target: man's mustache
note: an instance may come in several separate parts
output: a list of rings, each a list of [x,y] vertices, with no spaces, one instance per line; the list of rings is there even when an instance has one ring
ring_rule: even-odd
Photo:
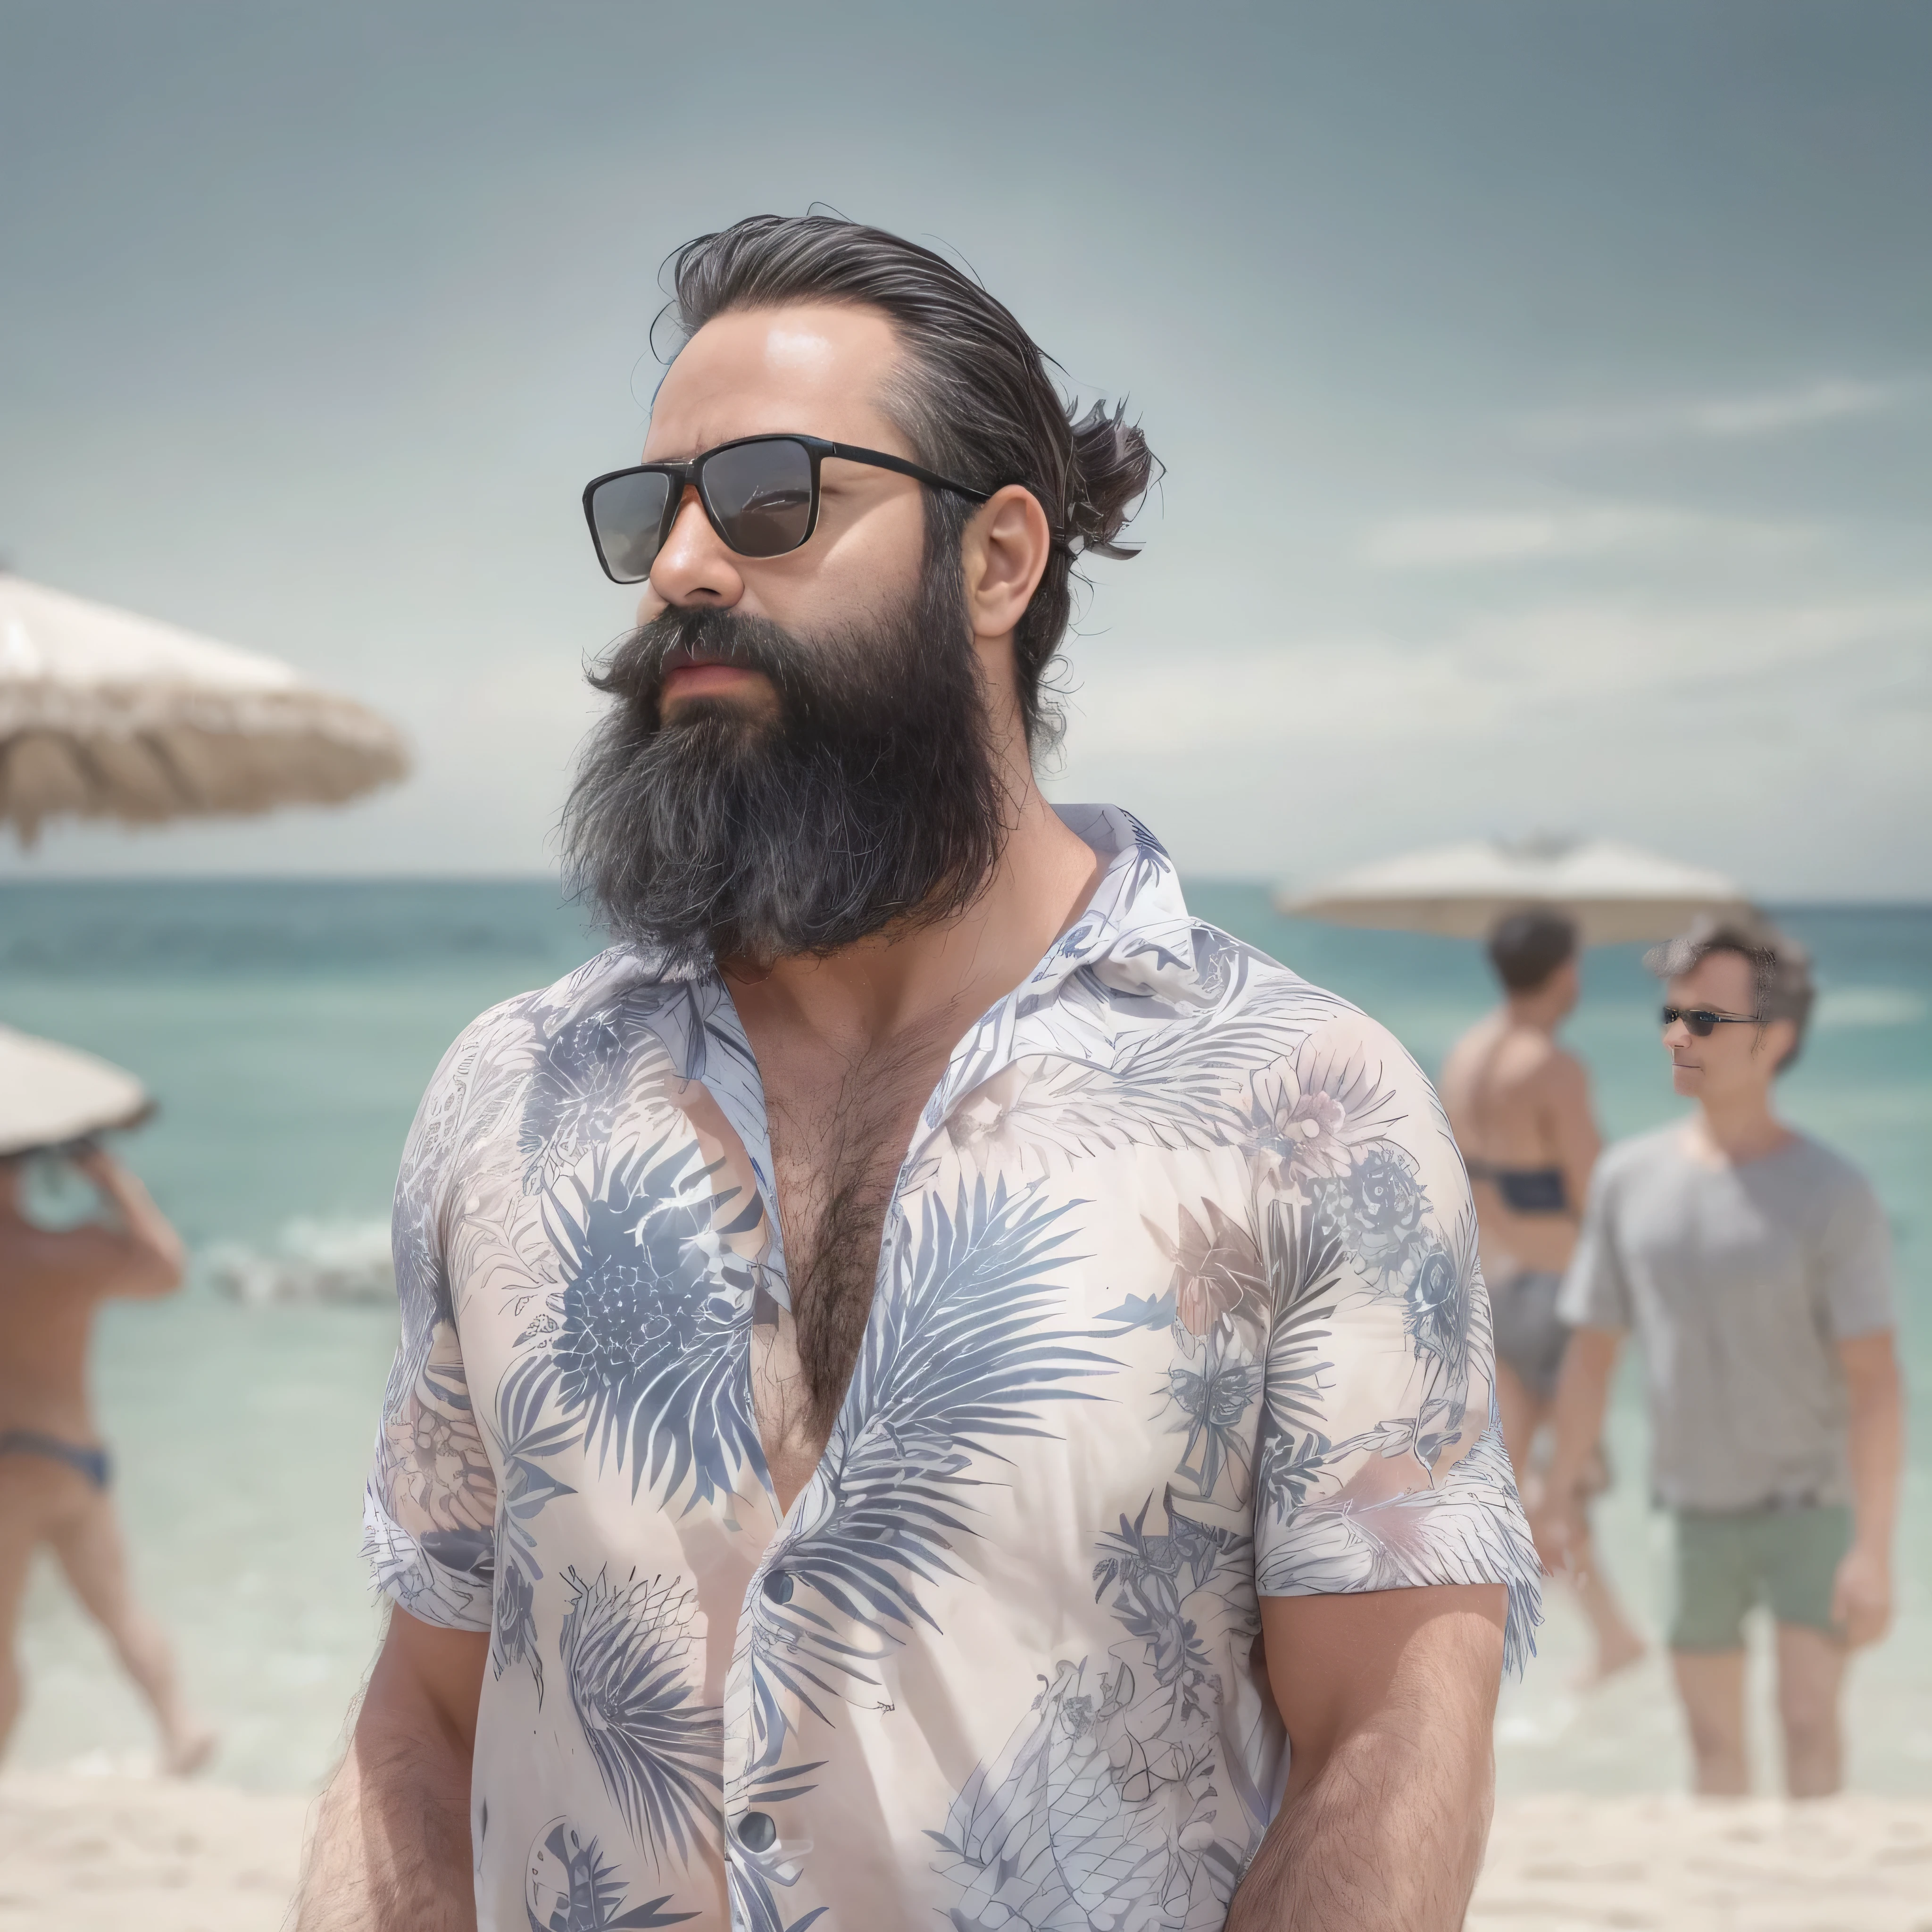
[[[797,688],[803,646],[783,628],[766,620],[710,606],[671,609],[638,628],[613,656],[608,673],[610,688],[654,712],[665,680],[674,670],[700,664],[727,664],[764,675],[784,697],[793,694]]]

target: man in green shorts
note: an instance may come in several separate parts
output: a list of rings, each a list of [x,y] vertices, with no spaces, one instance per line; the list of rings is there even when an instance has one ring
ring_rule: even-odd
[[[1558,1311],[1574,1327],[1556,1399],[1557,1440],[1538,1539],[1553,1568],[1580,1526],[1579,1490],[1624,1334],[1634,1328],[1644,1356],[1652,1433],[1652,1491],[1673,1516],[1676,1600],[1669,1637],[1702,1795],[1744,1795],[1749,1786],[1744,1738],[1743,1618],[1760,1604],[1774,1616],[1786,1786],[1792,1797],[1822,1796],[1841,1784],[1840,1695],[1847,1652],[1882,1636],[1892,1613],[1891,1556],[1904,1440],[1887,1226],[1871,1189],[1841,1157],[1781,1123],[1771,1105],[1774,1078],[1797,1056],[1814,995],[1804,955],[1770,928],[1706,921],[1646,957],[1666,988],[1662,1020],[1676,1091],[1698,1103],[1690,1120],[1618,1144],[1600,1161]]]

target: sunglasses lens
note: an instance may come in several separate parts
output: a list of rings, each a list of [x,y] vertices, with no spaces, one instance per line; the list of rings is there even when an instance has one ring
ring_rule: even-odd
[[[1718,1022],[1717,1016],[1707,1010],[1684,1010],[1666,1006],[1661,1010],[1662,1022],[1666,1028],[1681,1020],[1694,1036],[1708,1039],[1713,1034]]]
[[[707,502],[732,550],[748,557],[773,557],[796,549],[805,542],[811,529],[813,494],[811,454],[802,445],[778,438],[724,450],[711,457],[704,466],[703,485]]]
[[[658,549],[671,479],[659,473],[635,472],[620,475],[599,485],[590,496],[590,512],[598,546],[608,573],[619,583],[640,583],[647,577]]]

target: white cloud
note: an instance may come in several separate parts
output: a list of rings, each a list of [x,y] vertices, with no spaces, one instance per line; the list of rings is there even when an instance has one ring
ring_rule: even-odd
[[[1436,838],[1515,832],[1552,824],[1633,838],[1783,890],[1892,892],[1932,889],[1932,873],[1914,829],[1932,808],[1932,769],[1922,754],[1932,711],[1932,590],[1913,586],[1862,598],[1672,606],[1654,599],[1550,602],[1526,610],[1480,614],[1431,634],[1337,633],[1304,641],[1230,644],[1208,654],[1084,655],[1066,769],[1054,796],[1114,798],[1142,813],[1187,868],[1304,877]]]
[[[1605,704],[1645,706],[1765,688],[1816,659],[1932,641],[1932,592],[1854,602],[1672,610],[1638,603],[1570,602],[1476,619],[1439,638],[1412,640],[1376,633],[1298,643],[1233,646],[1216,654],[1210,668],[1198,659],[1147,658],[1095,674],[1081,694],[1072,748],[1082,764],[1152,754],[1222,753],[1284,743],[1286,737],[1366,728],[1378,742],[1509,732],[1556,712],[1594,718]]]
[[[1812,526],[1710,515],[1660,506],[1606,503],[1526,510],[1422,514],[1389,520],[1370,529],[1358,550],[1361,560],[1376,568],[1400,570],[1464,568],[1679,550],[1768,552],[1814,542],[1819,532]]]
[[[1854,418],[1894,412],[1917,401],[1926,386],[1918,381],[1880,382],[1841,378],[1822,378],[1780,390],[1726,397],[1691,398],[1618,407],[1544,412],[1526,419],[1521,428],[1531,440],[1548,444],[1580,445],[1686,439],[1750,439],[1780,434]]]

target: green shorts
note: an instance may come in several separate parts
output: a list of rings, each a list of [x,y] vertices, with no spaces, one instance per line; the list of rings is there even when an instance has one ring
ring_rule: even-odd
[[[1677,1511],[1674,1516],[1676,1603],[1668,1641],[1673,1651],[1727,1652],[1742,1647],[1743,1618],[1753,1606],[1765,1605],[1779,1623],[1811,1628],[1836,1636],[1830,1610],[1836,1572],[1852,1539],[1852,1512],[1844,1506],[1813,1505],[1720,1513]]]

